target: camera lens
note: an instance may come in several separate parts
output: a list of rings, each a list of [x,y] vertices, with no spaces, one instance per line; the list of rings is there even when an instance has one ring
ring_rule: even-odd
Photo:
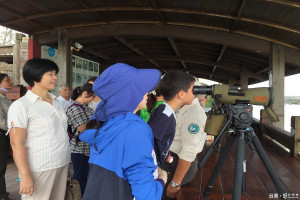
[[[193,88],[193,92],[195,95],[200,94],[212,94],[212,88],[209,86],[194,86]]]

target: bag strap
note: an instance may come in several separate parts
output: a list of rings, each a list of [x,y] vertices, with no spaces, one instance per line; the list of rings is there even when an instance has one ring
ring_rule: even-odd
[[[70,106],[69,106],[66,112],[68,112],[69,109],[74,106],[80,107],[85,113],[86,111],[83,105],[76,103],[74,103]]]
[[[68,111],[71,107],[75,106],[80,107],[86,114],[86,111],[84,107],[85,106],[81,106],[83,105],[76,103],[74,103],[70,106],[69,107],[66,112],[68,112]],[[77,129],[76,127],[71,133],[73,135],[76,133]]]

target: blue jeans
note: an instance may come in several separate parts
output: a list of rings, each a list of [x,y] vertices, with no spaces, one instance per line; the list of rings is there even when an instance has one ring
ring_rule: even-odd
[[[89,156],[83,155],[85,154],[76,153],[72,153],[71,155],[71,159],[73,164],[74,174],[73,173],[73,178],[79,182],[81,191],[81,195],[83,196],[87,182],[87,179],[89,167],[88,159],[89,161]]]

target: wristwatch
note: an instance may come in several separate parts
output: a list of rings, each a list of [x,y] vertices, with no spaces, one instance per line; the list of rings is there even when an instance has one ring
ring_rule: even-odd
[[[171,181],[171,186],[175,188],[181,187],[180,184],[176,183],[175,181]]]

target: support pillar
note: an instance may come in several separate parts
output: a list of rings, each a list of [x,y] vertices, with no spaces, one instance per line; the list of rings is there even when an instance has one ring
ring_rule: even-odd
[[[271,60],[272,72],[272,85],[274,92],[274,102],[272,107],[276,114],[277,114],[280,121],[272,124],[282,129],[284,129],[284,87],[285,67],[285,50],[283,46],[278,44],[273,43],[272,46],[272,56]]]
[[[15,38],[15,43],[13,47],[13,81],[14,85],[19,85],[20,83],[20,46],[22,38],[22,34],[18,33],[16,33]]]
[[[35,41],[32,37],[31,39],[28,39],[28,60],[32,59],[33,58],[41,58],[41,46],[36,43],[36,39]],[[27,86],[30,91],[31,89],[31,88],[29,85]]]
[[[70,47],[70,43],[68,37],[68,33],[66,29],[62,30],[59,30],[58,33],[58,62],[59,72],[57,76],[58,79],[57,84],[59,86],[63,84],[67,84],[71,85],[71,68]]]
[[[243,67],[241,68],[240,79],[240,85],[242,89],[247,89],[248,87],[248,72],[247,68]]]
[[[32,39],[28,39],[28,60],[34,58],[41,58],[41,46],[36,43],[36,40]]]

